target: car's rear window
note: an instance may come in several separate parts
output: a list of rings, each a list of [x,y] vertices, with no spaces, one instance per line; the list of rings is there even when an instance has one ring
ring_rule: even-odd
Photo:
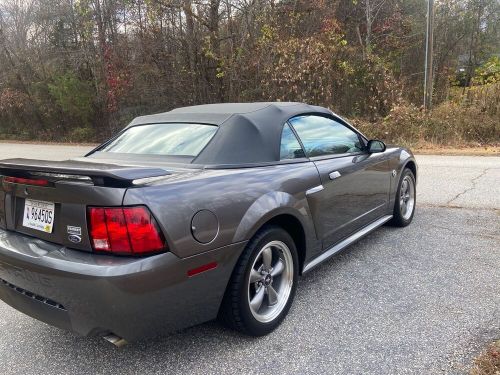
[[[201,124],[183,123],[161,123],[136,126],[128,128],[115,139],[98,151],[104,152],[174,156],[189,156],[196,157],[211,139],[217,130],[217,126]]]

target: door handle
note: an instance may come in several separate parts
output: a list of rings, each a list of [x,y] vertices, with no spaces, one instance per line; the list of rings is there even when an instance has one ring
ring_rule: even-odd
[[[341,177],[341,176],[340,172],[336,171],[334,171],[330,173],[329,176],[330,179],[333,180],[337,178]]]

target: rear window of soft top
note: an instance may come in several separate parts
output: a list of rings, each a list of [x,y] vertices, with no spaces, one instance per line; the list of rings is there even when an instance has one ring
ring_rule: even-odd
[[[217,126],[212,125],[189,123],[161,123],[157,124],[151,124],[134,126],[125,130],[113,140],[99,150],[101,152],[173,156],[189,156],[196,157],[208,143],[212,138],[217,130]]]

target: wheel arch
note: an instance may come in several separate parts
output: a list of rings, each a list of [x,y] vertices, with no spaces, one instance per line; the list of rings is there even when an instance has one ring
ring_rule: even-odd
[[[273,217],[263,224],[259,229],[259,230],[267,226],[279,226],[289,234],[292,238],[295,244],[297,251],[299,262],[299,272],[301,272],[303,268],[305,262],[306,256],[306,236],[304,228],[301,222],[298,218],[293,215],[288,213],[280,214]]]
[[[397,159],[398,171],[398,175],[402,175],[401,174],[404,170],[406,168],[410,169],[414,175],[415,179],[417,182],[417,178],[418,166],[416,162],[415,158],[413,154],[409,149],[402,147],[403,148],[399,148],[398,153],[399,154]]]
[[[240,222],[233,238],[233,242],[248,240],[254,237],[257,232],[266,225],[277,225],[281,227],[290,234],[296,245],[299,258],[299,268],[301,271],[309,251],[314,251],[319,244],[311,217],[309,208],[306,199],[298,199],[290,194],[283,192],[272,192],[262,196],[251,205]]]
[[[304,224],[303,220],[300,219],[298,215],[291,210],[287,209],[278,209],[266,214],[250,232],[249,230],[248,238],[249,240],[255,236],[262,229],[269,226],[278,226],[285,230],[292,238],[295,244],[297,250],[299,261],[299,269],[301,273],[307,257],[308,247],[308,238],[306,226]]]
[[[408,160],[404,165],[402,169],[403,170],[406,168],[410,169],[412,172],[415,178],[415,183],[417,180],[417,167],[415,161],[411,159],[412,160]]]

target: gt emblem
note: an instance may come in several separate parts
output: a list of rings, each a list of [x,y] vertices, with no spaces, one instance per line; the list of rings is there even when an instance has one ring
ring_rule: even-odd
[[[396,170],[393,170],[392,173],[392,177],[395,177],[397,173]]]

